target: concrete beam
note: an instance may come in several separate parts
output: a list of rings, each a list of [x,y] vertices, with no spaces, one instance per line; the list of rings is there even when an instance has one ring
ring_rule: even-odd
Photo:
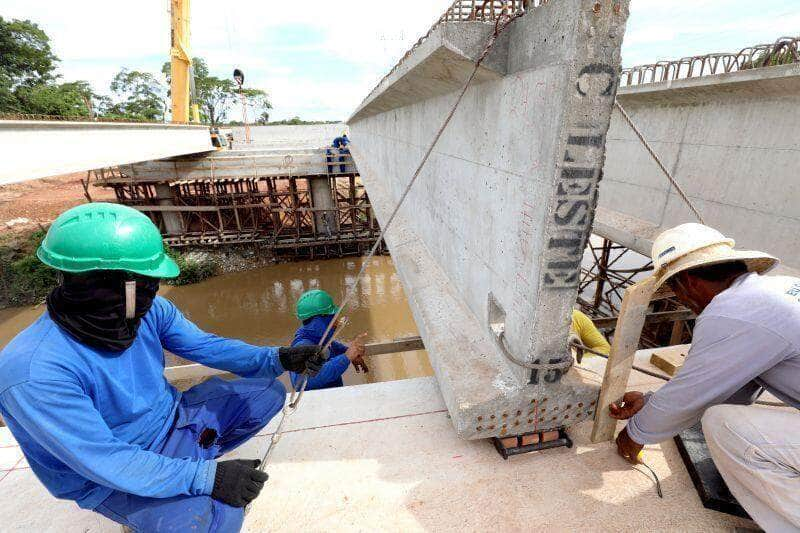
[[[590,231],[604,152],[604,143],[618,81],[620,47],[628,11],[628,2],[559,0],[531,10],[507,28],[481,81],[470,88],[386,238],[456,429],[462,438],[472,439],[564,427],[593,415],[598,388],[573,371],[529,370],[525,365],[570,360],[567,338],[569,320],[576,297],[580,262]],[[468,61],[482,51],[493,26],[477,22],[443,23],[365,100],[350,120],[354,155],[379,221],[385,222],[469,74]],[[499,342],[489,324],[505,324],[505,343]]]
[[[36,121],[4,121],[0,122],[0,144],[3,148],[3,156],[0,160],[0,185],[57,175],[181,155],[213,151],[208,127],[188,125],[84,122]]]
[[[735,239],[741,248],[763,250],[781,258],[785,266],[794,271],[800,269],[800,209],[797,170],[800,166],[800,140],[796,134],[800,113],[800,65],[793,64],[683,80],[622,88],[617,97],[708,223]],[[651,241],[661,230],[696,219],[616,110],[608,133],[606,162],[600,192],[595,232],[649,256]]]
[[[383,80],[354,112],[348,123],[361,120],[372,115],[459,90],[474,68],[474,63],[483,51],[486,40],[494,30],[493,25],[477,23],[444,24],[435,29],[413,54],[407,57],[390,76]],[[475,82],[480,83],[490,80],[498,80],[506,73],[508,54],[508,35],[503,35],[498,41],[478,71]]]
[[[188,180],[233,179],[250,179],[258,177],[284,176],[328,178],[337,175],[347,175],[358,172],[351,155],[337,153],[331,156],[330,165],[325,148],[311,149],[281,150],[260,149],[224,150],[207,154],[173,158],[155,161],[149,161],[122,166],[121,170],[127,177],[115,180],[128,183],[128,178],[132,177],[138,182],[171,182]],[[114,178],[105,182],[112,183]]]

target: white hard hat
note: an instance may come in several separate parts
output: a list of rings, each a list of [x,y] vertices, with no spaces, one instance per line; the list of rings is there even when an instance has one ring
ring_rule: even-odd
[[[652,250],[652,259],[659,286],[671,277],[682,271],[697,267],[728,262],[740,261],[746,264],[749,271],[763,273],[777,265],[779,261],[766,253],[755,251],[738,251],[734,249],[735,241],[712,228],[698,223],[687,223],[665,231],[655,239]]]

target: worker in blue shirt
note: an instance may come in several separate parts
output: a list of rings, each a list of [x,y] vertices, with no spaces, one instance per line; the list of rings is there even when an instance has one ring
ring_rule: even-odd
[[[292,346],[319,345],[322,338],[338,310],[331,296],[323,290],[312,290],[303,294],[298,301],[296,312],[298,318],[304,324],[296,331]],[[364,340],[367,333],[362,333],[349,346],[334,340],[330,345],[329,350],[330,357],[317,375],[308,379],[306,390],[314,390],[339,387],[343,386],[342,376],[352,363],[357,372],[369,370],[364,360],[365,354]],[[301,384],[301,375],[297,373],[290,373],[293,386],[297,389]],[[335,325],[326,337],[326,342],[330,339],[336,329]]]
[[[316,373],[325,361],[316,347],[276,348],[254,346],[201,331],[169,301],[156,295],[160,279],[177,277],[180,268],[164,252],[160,233],[148,217],[133,209],[115,204],[93,203],[72,208],[55,220],[36,254],[42,262],[58,270],[61,283],[47,297],[47,312],[0,351],[0,413],[21,447],[34,473],[54,497],[72,500],[136,531],[239,531],[243,520],[243,507],[257,497],[267,478],[256,460],[216,460],[257,433],[284,406],[285,390],[276,378],[286,371]],[[181,394],[164,379],[164,349],[182,357],[247,378],[228,382],[215,377]]]
[[[338,160],[341,164],[339,165],[340,169],[340,173],[345,173],[346,169],[345,156],[350,156],[350,151],[348,147],[350,143],[350,141],[345,131],[341,136],[335,138],[332,143],[332,147],[327,149],[328,174],[333,173],[335,165],[331,165],[333,158],[334,151],[339,154]]]

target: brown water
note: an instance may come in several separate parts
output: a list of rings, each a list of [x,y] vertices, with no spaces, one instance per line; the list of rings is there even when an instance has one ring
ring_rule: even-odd
[[[174,302],[183,313],[203,329],[222,336],[238,338],[257,345],[288,345],[299,323],[294,314],[295,302],[305,290],[320,288],[326,290],[339,302],[355,279],[362,264],[362,257],[320,261],[281,264],[250,271],[219,276],[198,284],[181,287],[162,287],[160,294]],[[348,311],[349,323],[339,336],[344,342],[363,332],[368,334],[368,342],[378,342],[419,335],[399,279],[390,257],[378,257],[373,259]],[[369,360],[370,374],[356,374],[351,367],[343,377],[346,384],[386,381],[432,375],[432,370],[424,350],[398,354],[374,356]],[[0,310],[0,346],[3,346],[44,311],[44,306]]]

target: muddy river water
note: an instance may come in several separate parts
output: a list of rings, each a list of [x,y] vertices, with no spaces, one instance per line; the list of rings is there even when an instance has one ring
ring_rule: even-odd
[[[245,272],[222,275],[198,284],[180,287],[163,286],[159,294],[173,301],[183,313],[202,328],[222,336],[238,338],[257,345],[288,345],[299,323],[294,314],[295,302],[305,290],[320,288],[328,291],[339,301],[354,281],[362,264],[363,258],[346,258],[320,261],[280,264]],[[348,313],[349,323],[340,336],[344,342],[363,332],[368,334],[368,342],[386,341],[419,335],[400,281],[390,257],[377,257],[372,260]],[[351,367],[343,377],[346,384],[387,381],[433,374],[425,350],[388,355],[372,356],[369,362],[370,374],[356,374]],[[0,310],[0,346],[4,346],[44,311],[44,306]]]

